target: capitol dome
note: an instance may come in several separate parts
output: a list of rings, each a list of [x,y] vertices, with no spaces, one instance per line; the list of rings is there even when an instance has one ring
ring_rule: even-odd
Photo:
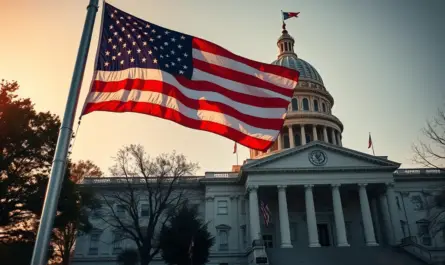
[[[283,56],[272,62],[272,64],[282,66],[299,71],[300,75],[299,79],[302,80],[310,80],[315,81],[322,85],[323,85],[323,82],[321,77],[315,68],[310,64],[304,60],[299,58],[296,56]]]
[[[327,90],[319,73],[310,63],[298,57],[294,50],[294,46],[295,40],[290,36],[283,23],[282,33],[277,42],[279,53],[277,59],[271,63],[299,71],[300,75],[298,83],[294,89],[294,94],[289,105],[282,131],[273,145],[267,152],[263,152],[250,149],[250,158],[259,158],[282,151],[284,149],[297,147],[317,140],[340,146],[342,146],[342,139],[343,125],[339,119],[333,115],[331,111],[334,104],[334,98]]]

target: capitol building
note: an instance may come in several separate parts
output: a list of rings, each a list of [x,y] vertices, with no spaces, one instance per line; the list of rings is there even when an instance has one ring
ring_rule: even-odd
[[[371,265],[386,264],[390,265],[438,264],[445,260],[445,233],[429,231],[429,218],[431,211],[428,204],[445,183],[445,172],[434,169],[400,169],[400,164],[384,156],[375,156],[353,150],[343,146],[342,133],[345,125],[332,112],[334,99],[315,67],[301,57],[294,49],[294,39],[284,27],[277,43],[279,54],[274,64],[298,70],[300,75],[282,130],[276,142],[267,152],[251,150],[249,160],[227,172],[206,172],[204,176],[189,177],[193,203],[197,205],[203,220],[209,223],[208,228],[216,239],[210,253],[208,265],[251,265],[255,264],[286,265]],[[116,255],[126,245],[112,243],[113,233],[109,228],[78,236],[72,262],[76,265],[107,265],[116,264]],[[116,178],[87,178],[82,184],[100,192],[108,190],[119,192],[119,185]],[[164,264],[160,257],[151,263]]]

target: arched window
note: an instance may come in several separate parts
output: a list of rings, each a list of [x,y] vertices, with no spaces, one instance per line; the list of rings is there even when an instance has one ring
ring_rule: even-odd
[[[295,134],[294,135],[294,140],[295,146],[300,146],[301,144],[301,140],[300,135],[301,134],[297,133]]]
[[[314,111],[318,111],[317,112],[319,111],[318,100],[315,100],[313,101],[314,105]]]
[[[296,98],[292,98],[291,103],[292,107],[292,111],[297,111],[298,109],[298,100]]]
[[[283,144],[284,148],[289,148],[290,146],[289,136],[286,132],[286,134],[283,134]]]
[[[309,103],[307,98],[303,98],[302,105],[303,103],[303,109],[304,111],[308,111],[309,109]]]
[[[311,135],[308,133],[307,132],[305,136],[306,140],[306,144],[307,143],[311,142]]]
[[[326,106],[324,102],[322,104],[322,111],[325,112],[326,112]]]

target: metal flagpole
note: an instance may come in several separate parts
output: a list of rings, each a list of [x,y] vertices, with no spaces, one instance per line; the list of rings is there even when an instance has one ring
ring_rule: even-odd
[[[51,233],[55,217],[59,197],[64,177],[70,140],[72,134],[78,100],[88,54],[93,29],[99,0],[90,0],[87,10],[87,14],[80,43],[70,87],[65,110],[60,130],[48,185],[47,189],[35,245],[31,262],[31,265],[43,265],[47,264],[47,256]]]

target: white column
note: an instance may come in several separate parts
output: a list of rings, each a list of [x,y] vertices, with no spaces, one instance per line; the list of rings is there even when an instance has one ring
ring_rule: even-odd
[[[302,123],[300,126],[301,130],[299,131],[301,131],[300,133],[301,135],[300,134],[301,140],[301,145],[305,145],[306,144],[305,129],[304,125]]]
[[[312,125],[313,136],[313,140],[315,141],[318,140],[317,130],[316,125]]]
[[[332,144],[337,145],[336,137],[335,132],[336,131],[332,128],[331,127],[331,132]]]
[[[278,150],[282,150],[283,149],[282,136],[281,131],[280,134],[278,136]]]
[[[279,210],[280,232],[281,238],[281,248],[292,248],[291,240],[290,235],[289,220],[287,203],[286,192],[286,186],[277,186],[278,190]]]
[[[324,141],[327,142],[328,142],[328,139],[327,130],[326,126],[323,126],[323,131]]]
[[[391,220],[392,226],[394,233],[395,244],[399,244],[400,243],[403,236],[402,235],[400,219],[397,206],[394,189],[394,184],[392,183],[387,183],[387,188],[386,192]]]
[[[340,132],[338,132],[336,133],[337,137],[337,142],[339,146],[342,146],[341,136]]]
[[[343,210],[340,193],[339,190],[340,184],[332,184],[332,194],[334,213],[335,222],[337,238],[337,246],[340,247],[345,247],[349,246],[348,242],[347,241],[345,224],[344,219]]]
[[[382,216],[385,228],[383,233],[387,242],[389,245],[393,245],[395,241],[394,238],[394,231],[392,228],[391,219],[389,211],[387,198],[386,194],[382,194],[379,201],[380,203],[380,207],[382,212]]]
[[[249,217],[250,225],[250,232],[252,242],[250,242],[250,247],[254,240],[259,240],[260,238],[260,220],[259,213],[258,200],[258,196],[257,192],[258,186],[250,186],[248,187],[249,195],[249,211],[250,219]]]
[[[290,125],[288,126],[288,130],[289,138],[290,148],[294,148],[295,146],[294,136],[293,129],[292,125]]]
[[[313,197],[312,188],[315,185],[305,185],[305,197],[307,226],[308,230],[309,247],[320,247],[318,236],[317,224],[315,210]]]
[[[359,188],[359,196],[362,216],[366,245],[369,246],[379,246],[376,242],[375,235],[372,218],[370,208],[369,202],[367,194],[366,187],[367,184],[358,184]]]

